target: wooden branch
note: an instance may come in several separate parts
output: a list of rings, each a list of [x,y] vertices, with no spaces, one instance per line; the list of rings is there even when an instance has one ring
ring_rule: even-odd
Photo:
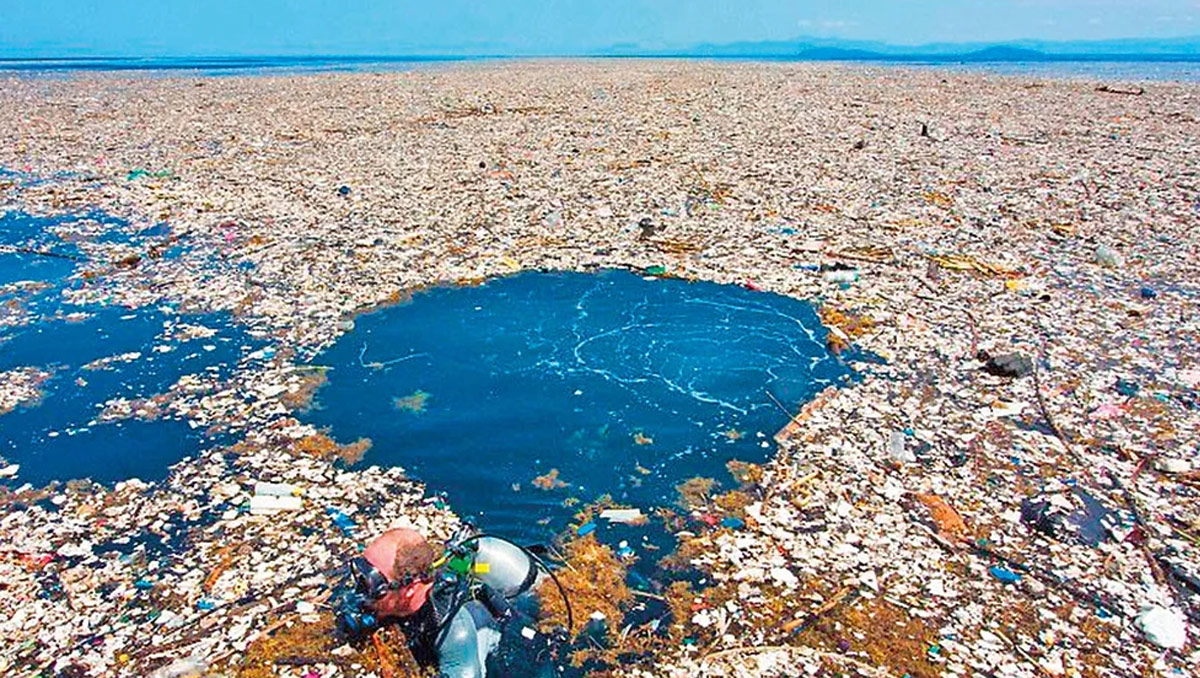
[[[1140,96],[1145,94],[1145,87],[1139,87],[1136,89],[1125,89],[1113,87],[1106,85],[1101,85],[1094,90],[1100,93],[1104,93],[1122,95]]]

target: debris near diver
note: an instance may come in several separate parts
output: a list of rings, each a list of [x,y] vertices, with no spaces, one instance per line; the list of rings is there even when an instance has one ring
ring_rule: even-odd
[[[532,479],[531,484],[535,487],[544,491],[549,491],[564,488],[569,484],[559,479],[559,469],[553,468],[546,473]]]
[[[398,397],[394,399],[393,404],[396,410],[412,412],[414,414],[419,414],[423,412],[431,395],[423,390],[418,390],[408,396]]]

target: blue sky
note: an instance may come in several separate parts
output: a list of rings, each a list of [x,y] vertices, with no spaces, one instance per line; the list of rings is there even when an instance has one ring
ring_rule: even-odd
[[[752,40],[779,40],[805,36],[876,40],[906,44],[946,41],[997,41],[1027,38],[1054,40],[1191,36],[1200,34],[1200,0],[339,0],[0,0],[0,56],[82,56],[302,54],[520,53],[560,54],[585,52],[618,43],[634,43],[651,49]]]

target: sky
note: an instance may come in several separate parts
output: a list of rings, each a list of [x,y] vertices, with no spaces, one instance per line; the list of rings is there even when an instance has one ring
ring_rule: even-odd
[[[269,55],[532,54],[579,54],[619,44],[659,50],[705,43],[792,39],[805,36],[918,44],[933,42],[990,42],[1021,39],[1063,40],[1200,36],[1200,0],[0,0],[0,57]]]

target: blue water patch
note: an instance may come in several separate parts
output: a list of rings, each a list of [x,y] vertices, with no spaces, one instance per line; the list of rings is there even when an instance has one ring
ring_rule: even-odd
[[[723,467],[728,460],[763,461],[773,450],[772,436],[789,418],[773,398],[793,409],[827,386],[848,380],[849,369],[825,350],[825,332],[812,306],[803,301],[733,286],[668,279],[646,279],[621,270],[598,273],[524,273],[468,288],[435,288],[416,295],[411,302],[358,317],[357,327],[316,359],[332,368],[307,421],[330,429],[336,440],[373,439],[366,463],[401,465],[436,490],[444,490],[459,513],[479,518],[484,528],[535,539],[562,528],[573,512],[571,497],[587,503],[603,495],[643,508],[673,504],[675,485],[695,475],[728,478]]]
[[[203,76],[294,75],[348,72],[375,72],[406,71],[433,65],[464,61],[496,60],[496,57],[437,56],[282,56],[260,57],[256,56],[234,57],[168,57],[24,59],[0,58],[0,74],[26,74],[40,76],[86,72],[128,72],[140,75],[151,74],[176,75],[181,72]]]
[[[147,247],[166,237],[162,227],[139,229],[125,221],[99,212],[46,216],[12,212],[0,214],[0,373],[18,373],[33,384],[39,396],[23,399],[18,406],[0,416],[0,459],[21,465],[17,481],[43,484],[49,481],[87,477],[104,483],[134,477],[150,480],[164,477],[170,464],[199,450],[205,439],[186,422],[165,396],[184,374],[222,380],[259,345],[226,314],[178,314],[170,304],[132,309],[116,306],[67,303],[63,292],[89,283],[77,275],[92,246],[109,243]]]

